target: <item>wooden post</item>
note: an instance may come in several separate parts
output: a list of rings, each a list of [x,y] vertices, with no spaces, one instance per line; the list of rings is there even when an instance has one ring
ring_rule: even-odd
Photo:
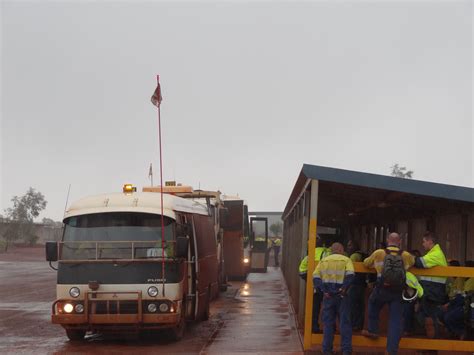
[[[306,295],[304,331],[304,350],[309,350],[311,347],[312,325],[313,297],[314,297],[313,286],[313,280],[312,276],[315,266],[315,250],[316,246],[317,224],[318,191],[319,187],[319,180],[311,180],[311,186],[309,224],[308,247],[308,266],[306,284]]]

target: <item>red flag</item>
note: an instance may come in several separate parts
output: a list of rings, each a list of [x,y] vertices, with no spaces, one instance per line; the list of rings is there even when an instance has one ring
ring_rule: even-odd
[[[159,107],[161,103],[162,99],[160,83],[158,81],[157,86],[151,98],[151,102],[156,106]]]

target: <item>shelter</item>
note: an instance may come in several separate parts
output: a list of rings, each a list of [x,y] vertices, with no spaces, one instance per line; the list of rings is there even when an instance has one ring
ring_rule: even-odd
[[[403,237],[403,248],[407,250],[420,249],[423,231],[430,230],[436,234],[448,258],[464,261],[474,259],[474,189],[470,188],[345,170],[304,164],[283,213],[284,231],[282,258],[282,268],[299,322],[303,323],[305,311],[305,295],[311,297],[312,293],[298,277],[298,266],[301,259],[314,247],[317,230],[321,227],[329,227],[337,230],[332,239],[343,242],[352,239],[359,241],[361,248],[369,252],[377,248],[389,232],[396,231]],[[310,259],[310,270],[314,267]]]

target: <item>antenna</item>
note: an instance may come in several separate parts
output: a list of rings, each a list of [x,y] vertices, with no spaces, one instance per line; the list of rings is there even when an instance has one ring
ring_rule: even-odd
[[[65,215],[67,207],[69,196],[70,194],[71,184],[69,184],[67,196],[65,205],[64,210],[63,216]]]

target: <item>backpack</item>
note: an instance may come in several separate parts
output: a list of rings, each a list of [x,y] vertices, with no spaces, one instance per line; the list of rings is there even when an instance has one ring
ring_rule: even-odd
[[[387,287],[398,290],[402,290],[404,288],[406,280],[406,272],[403,261],[402,256],[402,250],[395,251],[387,249],[384,250],[386,254],[383,261],[382,280],[384,287]],[[398,253],[395,255],[391,253]]]

